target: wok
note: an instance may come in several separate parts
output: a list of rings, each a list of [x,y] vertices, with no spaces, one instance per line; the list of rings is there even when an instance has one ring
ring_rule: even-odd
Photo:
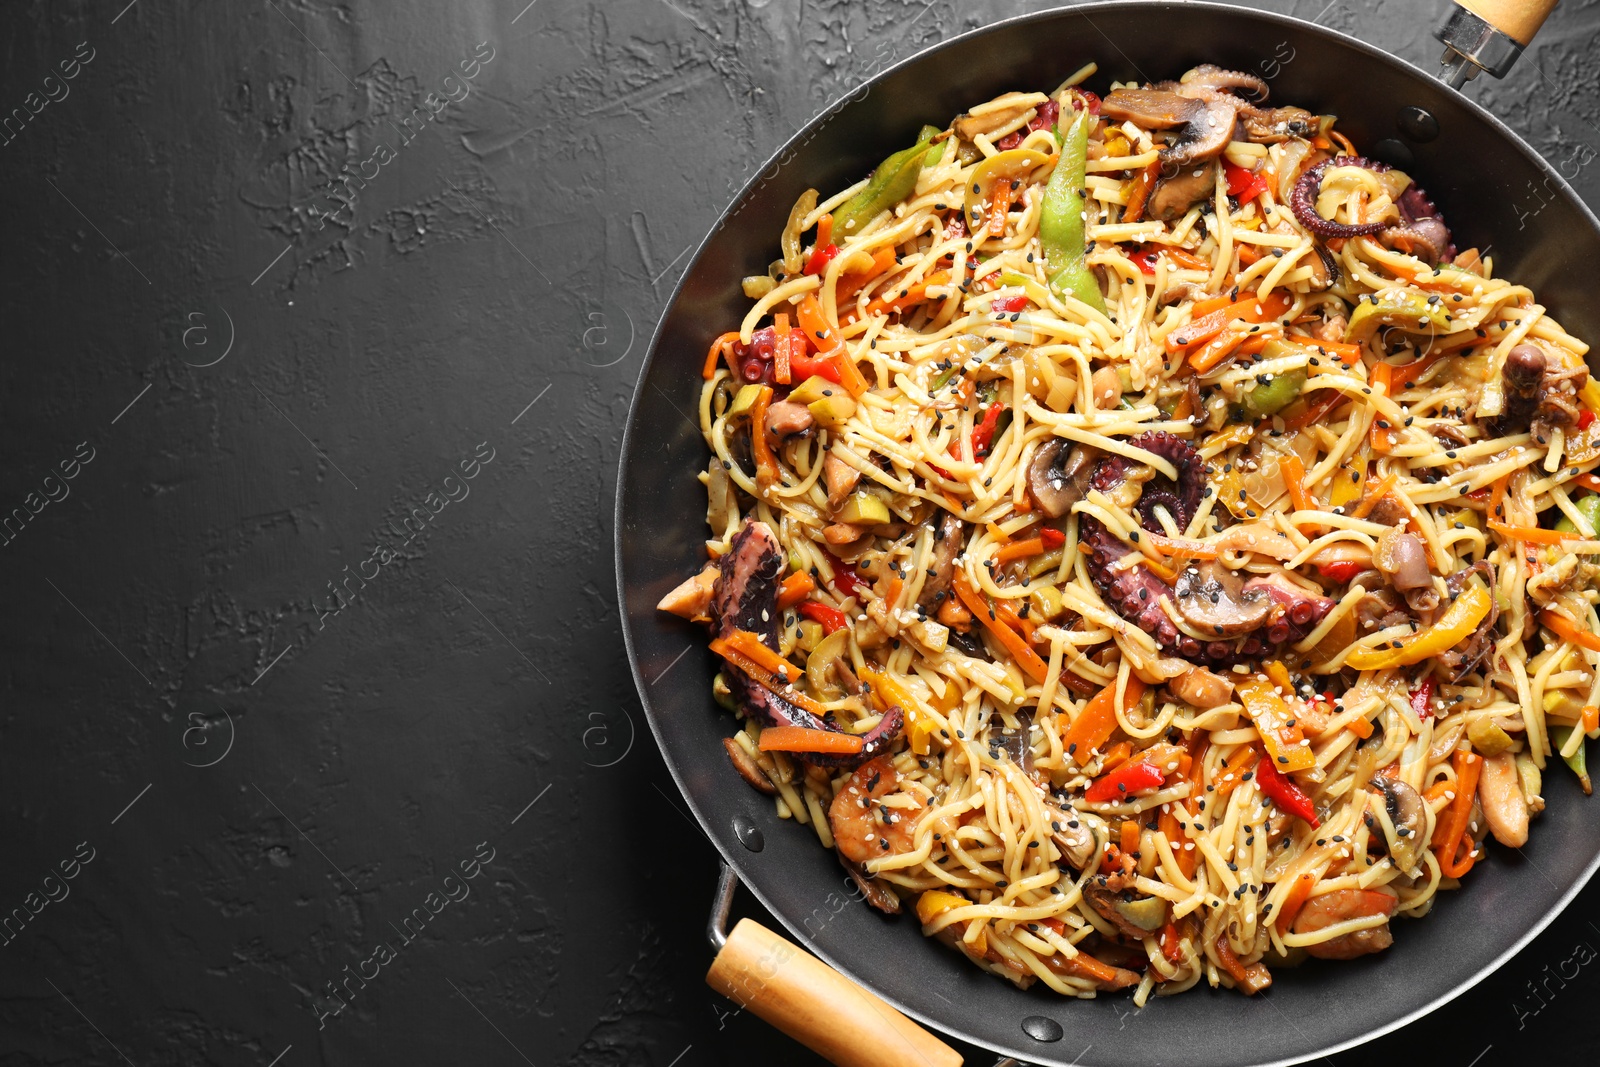
[[[654,610],[658,598],[703,564],[705,497],[696,477],[708,454],[693,419],[709,340],[744,316],[740,277],[764,272],[793,201],[806,188],[843,189],[929,123],[942,126],[968,106],[1010,89],[1052,86],[1089,59],[1101,66],[1095,81],[1168,78],[1204,61],[1269,75],[1274,100],[1334,114],[1358,148],[1410,170],[1439,206],[1462,247],[1493,245],[1498,273],[1523,281],[1579,337],[1600,338],[1600,303],[1579,263],[1600,261],[1600,225],[1553,168],[1499,121],[1440,81],[1364,43],[1292,18],[1206,3],[1115,2],[1027,15],[955,38],[886,70],[800,131],[747,186],[699,248],[658,328],[633,399],[621,460],[616,519],[618,593],[636,684],[664,758],[690,807],[730,868],[723,887],[722,916],[736,876],[820,962],[746,919],[727,941],[713,921],[713,984],[840,1064],[959,1063],[961,1057],[904,1015],[1001,1055],[1039,1064],[1067,1064],[1092,1044],[1085,1064],[1197,1067],[1291,1063],[1346,1048],[1409,1022],[1475,984],[1536,935],[1578,891],[1600,863],[1600,822],[1569,774],[1547,775],[1547,806],[1522,854],[1499,850],[1424,920],[1396,922],[1394,947],[1379,956],[1280,970],[1272,990],[1255,998],[1206,989],[1152,1002],[1130,1025],[1123,995],[1073,1002],[1039,988],[1023,993],[919,934],[914,915],[890,921],[854,899],[843,871],[807,828],[777,819],[771,802],[738,780],[720,744],[733,722],[709,697],[713,663],[703,630]],[[1459,11],[1441,36],[1490,72],[1501,73],[1550,7],[1471,0],[1470,6],[1509,31],[1506,37]],[[1454,54],[1454,84],[1476,68]]]

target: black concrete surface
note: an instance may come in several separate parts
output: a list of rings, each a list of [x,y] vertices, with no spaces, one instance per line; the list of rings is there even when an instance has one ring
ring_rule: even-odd
[[[690,0],[468,0],[33,3],[0,9],[0,201],[5,205],[0,306],[0,585],[6,609],[0,716],[0,915],[18,915],[0,936],[0,1064],[530,1064],[576,1067],[818,1062],[702,986],[715,856],[684,815],[639,714],[618,632],[609,547],[617,442],[646,341],[690,249],[774,147],[873,68],[885,35],[909,51],[1038,4]],[[1595,888],[1483,985],[1401,1033],[1337,1057],[1340,1065],[1397,1059],[1456,1067],[1514,1062],[1591,1063],[1600,889]],[[1590,206],[1600,206],[1599,3],[1567,0],[1511,78],[1467,90],[1569,173]],[[1431,70],[1444,0],[1307,0],[1270,6],[1341,29]]]

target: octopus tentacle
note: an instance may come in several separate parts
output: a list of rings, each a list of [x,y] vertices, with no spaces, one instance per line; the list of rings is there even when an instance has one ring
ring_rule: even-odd
[[[1244,585],[1244,594],[1253,598],[1270,597],[1273,607],[1262,627],[1235,639],[1203,642],[1179,630],[1165,606],[1177,594],[1098,520],[1085,514],[1080,519],[1080,539],[1092,555],[1091,577],[1104,598],[1118,613],[1150,634],[1164,650],[1194,662],[1225,666],[1306,637],[1331,609],[1333,601],[1302,589],[1284,576],[1256,576]],[[1150,432],[1130,440],[1130,444],[1165,458],[1178,470],[1177,482],[1158,476],[1144,484],[1136,509],[1144,530],[1161,532],[1153,508],[1165,505],[1178,526],[1185,527],[1197,511],[1205,487],[1204,465],[1195,449],[1182,439],[1164,432]],[[1103,493],[1112,491],[1130,476],[1135,463],[1123,456],[1110,456],[1099,461],[1091,476],[1090,487]],[[1132,554],[1131,566],[1124,562]]]
[[[1325,238],[1351,238],[1379,233],[1386,227],[1386,223],[1346,224],[1323,218],[1316,210],[1314,202],[1324,174],[1332,167],[1357,166],[1380,173],[1391,169],[1386,164],[1358,156],[1339,156],[1319,163],[1307,170],[1296,183],[1290,196],[1290,205],[1297,219],[1308,229]]]

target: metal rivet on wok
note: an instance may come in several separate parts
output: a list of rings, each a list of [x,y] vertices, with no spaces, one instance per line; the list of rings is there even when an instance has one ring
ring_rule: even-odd
[[[764,847],[764,838],[760,830],[749,817],[741,813],[735,816],[732,821],[734,832],[737,838],[746,849],[753,852],[760,852]]]
[[[1415,165],[1415,157],[1410,147],[1403,142],[1392,137],[1377,142],[1368,149],[1368,153],[1371,157],[1395,167],[1408,171]]]
[[[1034,1015],[1024,1018],[1021,1025],[1024,1032],[1030,1037],[1039,1042],[1055,1042],[1061,1040],[1064,1035],[1064,1031],[1061,1025],[1054,1020],[1043,1016]]]
[[[1419,107],[1410,106],[1400,109],[1398,117],[1398,125],[1402,133],[1411,139],[1420,143],[1427,143],[1436,139],[1441,131],[1438,120],[1429,112]]]

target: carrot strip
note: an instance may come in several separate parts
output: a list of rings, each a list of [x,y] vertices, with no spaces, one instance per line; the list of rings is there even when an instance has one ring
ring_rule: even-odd
[[[1600,636],[1579,629],[1575,623],[1551,609],[1546,609],[1539,615],[1539,622],[1563,640],[1592,651],[1600,651]]]
[[[1115,702],[1116,684],[1103,689],[1087,703],[1061,739],[1068,753],[1073,755],[1080,766],[1088,762],[1094,752],[1110,738],[1117,725]],[[1125,690],[1126,706],[1131,707],[1141,699],[1146,687],[1138,677],[1130,675]]]
[[[1509,474],[1501,477],[1494,482],[1491,496],[1489,514],[1492,519],[1501,519],[1504,515],[1504,501],[1508,488]]]
[[[1138,821],[1134,819],[1127,819],[1122,822],[1120,828],[1120,847],[1125,854],[1131,854],[1139,850],[1140,838],[1140,829]]]
[[[1500,535],[1531,543],[1550,545],[1558,545],[1568,540],[1577,539],[1579,535],[1575,532],[1567,532],[1536,527],[1525,527],[1509,525],[1497,519],[1490,519],[1488,525]]]
[[[898,261],[895,248],[891,245],[884,245],[874,255],[871,265],[859,271],[850,271],[840,278],[837,292],[840,302],[852,300],[868,285],[893,268]]]
[[[1234,302],[1229,295],[1226,294],[1194,302],[1191,310],[1192,320],[1197,320],[1218,310],[1231,306]]]
[[[739,335],[737,331],[731,331],[721,335],[712,342],[702,373],[703,379],[710,380],[714,375],[717,364],[726,352],[731,352],[731,345],[738,341]]]
[[[751,409],[751,428],[752,452],[756,462],[758,483],[762,488],[779,480],[779,469],[766,435],[766,418],[774,390],[767,386],[761,386]]]
[[[1358,716],[1347,723],[1346,727],[1359,738],[1364,739],[1371,737],[1374,731],[1372,723],[1364,717]]]
[[[1397,473],[1391,473],[1381,480],[1373,489],[1350,513],[1352,517],[1363,518],[1367,516],[1388,493],[1392,490],[1398,479]]]
[[[1310,347],[1325,355],[1332,355],[1348,366],[1353,366],[1361,360],[1362,349],[1360,345],[1351,343],[1321,341],[1307,342]]]
[[[1297,454],[1289,453],[1280,458],[1279,467],[1284,477],[1290,498],[1296,510],[1301,511],[1317,510],[1316,506],[1306,491],[1304,484],[1305,472],[1302,460]]]
[[[822,358],[833,358],[840,372],[840,382],[853,397],[858,397],[868,390],[868,385],[844,343],[828,326],[820,305],[813,293],[807,293],[802,299],[797,311],[799,326],[816,346]]]
[[[1047,665],[1013,629],[1001,622],[982,596],[972,586],[963,571],[958,569],[955,574],[953,585],[959,599],[973,614],[1000,642],[1017,661],[1019,666],[1033,681],[1042,683],[1048,671]]]
[[[1329,414],[1347,399],[1344,394],[1336,390],[1328,390],[1329,395],[1313,403],[1309,403],[1303,411],[1293,416],[1285,418],[1285,428],[1289,430],[1299,430],[1320,421]]]
[[[997,551],[994,557],[997,563],[1004,563],[1013,560],[1042,554],[1044,550],[1042,539],[1036,537],[1008,544]]]
[[[774,315],[775,333],[774,356],[774,375],[776,383],[784,385],[791,384],[790,345],[791,340],[788,314],[779,312]]]
[[[807,598],[811,592],[815,591],[816,583],[809,573],[802,571],[797,571],[784,580],[780,588],[777,606],[782,609],[794,606]]]
[[[1600,476],[1590,473],[1585,473],[1576,476],[1572,479],[1574,483],[1595,492],[1600,492]]]
[[[1059,954],[1056,958],[1060,960],[1059,968],[1074,977],[1081,977],[1107,984],[1117,981],[1118,973],[1116,969],[1081,950],[1075,956],[1069,957]]]
[[[1230,757],[1223,762],[1220,768],[1222,772],[1215,783],[1215,796],[1218,801],[1224,798],[1243,782],[1243,774],[1257,761],[1258,753],[1254,747],[1241,747]]]
[[[1128,223],[1141,221],[1148,198],[1160,175],[1161,165],[1157,160],[1144,168],[1132,179],[1133,187],[1128,195],[1121,222]]]
[[[881,297],[870,302],[865,310],[868,315],[883,314],[902,311],[914,304],[919,303],[925,298],[927,289],[934,286],[946,285],[951,281],[948,271],[941,270],[934,272],[918,282],[903,289],[899,296]]]
[[[759,635],[743,630],[736,630],[727,637],[714,640],[710,646],[713,653],[722,654],[727,650],[731,650],[754,662],[769,674],[780,677],[789,684],[797,681],[801,673],[800,669],[780,656],[764,644]]]
[[[1583,732],[1590,735],[1600,729],[1600,706],[1590,704],[1582,707],[1580,717],[1580,722]]]
[[[1455,796],[1436,830],[1432,845],[1440,864],[1441,872],[1448,877],[1459,878],[1469,872],[1475,862],[1471,855],[1470,842],[1466,857],[1457,858],[1474,802],[1483,759],[1474,753],[1458,750],[1454,756],[1457,774],[1454,786]]]
[[[722,642],[714,641],[711,646],[712,651],[719,655],[732,666],[742,671],[758,684],[793,705],[819,718],[826,716],[830,711],[813,698],[787,685],[783,680],[767,671],[759,664]]]
[[[1308,899],[1318,879],[1314,872],[1304,872],[1297,876],[1275,921],[1277,931],[1282,934],[1287,931]]]
[[[769,751],[850,755],[860,753],[864,746],[864,740],[859,736],[828,730],[791,726],[780,726],[763,728],[758,740],[758,746],[761,751]]]

